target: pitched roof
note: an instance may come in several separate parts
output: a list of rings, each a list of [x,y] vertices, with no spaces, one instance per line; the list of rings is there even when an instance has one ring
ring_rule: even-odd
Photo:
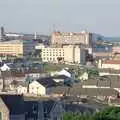
[[[83,85],[97,85],[97,80],[95,79],[96,80],[92,79],[90,79],[86,81],[83,81]]]
[[[107,76],[103,76],[101,81],[101,79],[95,80],[97,79],[93,80],[95,79],[90,79],[86,81],[83,82],[83,85],[95,85],[99,87],[107,87],[116,88],[120,88],[120,76],[116,76],[111,75]]]
[[[56,94],[68,94],[76,96],[79,95],[95,96],[107,96],[116,95],[118,92],[115,90],[111,88],[82,88],[82,86],[78,84],[79,85],[73,85],[73,87],[58,86],[53,88],[52,87],[51,93]]]
[[[54,81],[52,77],[44,77],[46,78],[41,78],[37,79],[37,83],[38,82],[44,86],[47,87],[47,88],[56,86],[56,82]]]
[[[77,88],[73,88],[70,90],[70,94],[73,95],[81,95],[94,96],[109,96],[116,95],[118,92],[116,90],[109,88],[83,88],[75,89]]]
[[[1,94],[0,96],[1,98],[8,108],[10,112],[10,114],[14,114],[17,115],[25,113],[24,112],[24,103],[23,96],[19,95],[15,95]]]
[[[7,64],[5,64],[0,68],[2,72],[3,71],[7,71],[8,70],[9,72],[10,68]]]
[[[66,79],[70,78],[64,75],[56,75],[58,76],[54,76],[51,78],[56,79]]]
[[[62,70],[57,74],[60,75],[64,75],[68,77],[71,77],[71,73],[64,69]]]

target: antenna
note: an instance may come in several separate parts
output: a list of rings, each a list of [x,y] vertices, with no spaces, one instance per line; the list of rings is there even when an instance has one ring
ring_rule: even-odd
[[[37,37],[37,32],[35,32],[34,34],[34,38],[36,41]]]
[[[56,26],[57,25],[53,24],[53,32],[57,31],[56,30]]]
[[[5,37],[5,33],[3,25],[0,29],[0,41],[4,41]]]

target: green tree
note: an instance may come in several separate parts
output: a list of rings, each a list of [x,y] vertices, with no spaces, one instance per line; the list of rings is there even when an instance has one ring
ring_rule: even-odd
[[[92,115],[85,115],[73,113],[65,113],[63,119],[64,120],[120,120],[120,107],[109,107],[107,108],[106,108],[102,110],[98,113],[96,113]]]
[[[89,69],[88,72],[89,77],[98,77],[99,75],[99,71],[94,69]]]

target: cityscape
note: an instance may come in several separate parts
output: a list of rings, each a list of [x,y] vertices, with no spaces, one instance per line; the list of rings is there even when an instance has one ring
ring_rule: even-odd
[[[54,22],[53,28],[52,26],[49,30],[45,27],[40,29],[43,33],[41,31],[41,34],[38,30],[34,31],[35,26],[31,24],[29,24],[27,33],[25,30],[19,32],[14,30],[16,22],[12,29],[12,23],[15,21],[10,20],[11,27],[3,24],[0,20],[0,120],[120,120],[120,35],[111,37],[113,35],[109,35],[99,32],[88,29],[84,23],[84,26],[77,30],[78,25],[76,20],[76,23],[72,24],[68,27],[68,24],[62,26],[62,21],[59,15],[55,18],[55,15],[50,14],[52,19],[56,19],[58,17],[61,23]],[[86,12],[90,9],[86,9],[90,7],[91,3],[87,2],[88,3],[81,3],[81,5],[86,5],[84,11],[85,15],[81,15],[79,14],[76,18],[80,15],[82,17],[86,15]],[[68,20],[64,5],[59,3],[60,4],[60,10],[57,14],[64,10],[65,11],[61,14],[66,13],[66,18],[63,17],[64,21],[67,17],[67,23],[72,20]],[[103,12],[103,18],[99,20],[102,21],[97,29],[101,29],[101,25],[103,21],[103,29],[104,27],[104,21],[101,20],[105,17]],[[32,18],[37,19],[36,15],[40,12],[33,14],[30,10]],[[97,19],[98,14],[102,15],[98,12],[95,17],[96,17],[96,21],[92,22],[96,25]],[[41,17],[41,24],[43,24],[46,19]],[[30,26],[34,26],[33,29],[30,30],[35,32],[30,32],[29,30]],[[101,4],[95,2],[93,6],[101,5]],[[113,21],[107,20],[106,25],[107,27],[107,22],[112,24]],[[113,5],[110,1],[107,7]],[[72,19],[74,18],[74,14],[71,12]],[[111,25],[111,31],[115,32]],[[58,6],[56,5],[55,10],[53,9],[54,13]],[[73,5],[71,1],[68,5]],[[72,25],[75,27],[71,31]],[[22,18],[20,23],[16,24],[22,24]],[[48,34],[43,31],[49,31]],[[69,30],[65,30],[67,25],[68,29]],[[65,29],[61,29],[58,27],[62,27]],[[91,15],[87,15],[88,16],[92,17],[92,13]],[[26,26],[23,25],[23,30]],[[16,8],[18,6],[12,5]],[[26,14],[23,18],[28,16]],[[37,6],[35,1],[34,5]],[[102,4],[103,7],[106,3]],[[63,7],[61,10],[61,4]],[[42,8],[43,3],[41,3]],[[46,11],[42,11],[44,15],[44,12]],[[14,14],[13,18],[16,16]],[[77,24],[77,27],[74,25]],[[20,3],[20,5],[24,3]],[[16,14],[17,18],[19,18]],[[109,30],[109,28],[105,31]],[[117,30],[119,34],[119,30]]]

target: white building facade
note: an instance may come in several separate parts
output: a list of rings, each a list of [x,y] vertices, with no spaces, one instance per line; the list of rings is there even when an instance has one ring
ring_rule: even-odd
[[[61,48],[51,48],[53,47],[49,48],[51,47],[47,48],[43,48],[42,51],[42,61],[45,62],[49,62],[58,63],[59,60],[63,61],[61,62],[76,63],[85,64],[86,58],[86,51],[85,49],[80,47],[81,46],[66,45],[68,46],[64,46]]]

